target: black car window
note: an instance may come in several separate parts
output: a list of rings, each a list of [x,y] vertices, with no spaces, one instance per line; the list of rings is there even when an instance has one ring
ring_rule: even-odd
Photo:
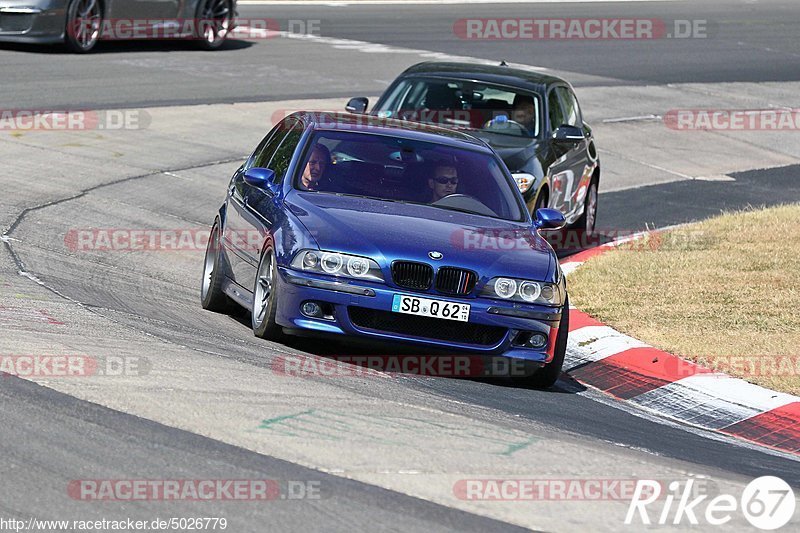
[[[418,85],[411,84],[406,81],[402,81],[393,88],[387,97],[384,104],[381,108],[383,110],[394,110],[399,109],[403,102],[412,102],[419,107],[421,107],[421,100],[422,88]],[[384,115],[389,116],[391,115],[384,112]]]
[[[281,122],[273,131],[272,135],[267,137],[256,150],[252,159],[251,167],[271,168],[269,165],[278,148],[293,128],[298,122],[294,117],[288,117]]]
[[[268,168],[272,169],[275,173],[274,182],[278,184],[282,182],[285,176],[293,155],[298,145],[303,132],[302,125],[296,121],[291,129],[286,135],[282,136],[282,141],[279,147],[274,151],[274,155],[269,163]]]
[[[557,90],[563,103],[564,109],[564,123],[571,126],[582,127],[582,122],[579,105],[575,96],[570,89],[563,87],[558,87]]]
[[[523,137],[538,137],[540,130],[540,116],[541,102],[538,94],[514,87],[483,82],[457,79],[427,78],[407,78],[397,83],[377,105],[373,111],[381,118],[393,118],[440,125],[450,128],[460,128],[486,131],[493,134]]]
[[[565,123],[565,114],[562,108],[562,105],[558,96],[556,89],[551,89],[548,95],[548,109],[550,124],[553,131]]]

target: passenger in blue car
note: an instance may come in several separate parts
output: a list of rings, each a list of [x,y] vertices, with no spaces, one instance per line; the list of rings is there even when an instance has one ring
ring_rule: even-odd
[[[312,150],[311,156],[305,168],[301,177],[301,189],[312,191],[316,191],[320,181],[331,162],[330,150],[321,143],[317,143]]]
[[[454,166],[445,164],[436,165],[434,176],[428,180],[428,186],[432,191],[430,203],[434,203],[445,197],[456,193],[459,180],[457,170]]]

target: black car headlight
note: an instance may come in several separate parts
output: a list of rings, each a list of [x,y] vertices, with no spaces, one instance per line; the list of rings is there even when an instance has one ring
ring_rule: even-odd
[[[384,282],[383,275],[377,262],[369,258],[330,251],[308,250],[301,250],[293,259],[291,267],[296,270],[356,279]]]
[[[525,193],[529,190],[536,180],[534,176],[528,173],[521,172],[517,172],[512,174],[513,177],[521,193]]]
[[[536,281],[502,277],[491,278],[482,290],[479,296],[525,303],[558,306],[564,305],[564,291],[562,285]]]

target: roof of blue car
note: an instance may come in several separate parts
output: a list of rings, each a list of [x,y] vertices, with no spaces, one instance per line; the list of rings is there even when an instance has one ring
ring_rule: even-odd
[[[316,130],[354,131],[396,136],[409,139],[450,144],[466,143],[475,147],[488,148],[484,142],[464,132],[416,122],[377,117],[373,115],[330,112],[319,112],[306,111],[297,113],[307,122],[312,124]]]

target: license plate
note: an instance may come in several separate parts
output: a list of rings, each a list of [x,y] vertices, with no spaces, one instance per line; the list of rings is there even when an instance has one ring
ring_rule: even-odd
[[[470,304],[457,303],[435,300],[399,294],[395,294],[393,298],[392,311],[401,313],[467,322],[469,318]]]

